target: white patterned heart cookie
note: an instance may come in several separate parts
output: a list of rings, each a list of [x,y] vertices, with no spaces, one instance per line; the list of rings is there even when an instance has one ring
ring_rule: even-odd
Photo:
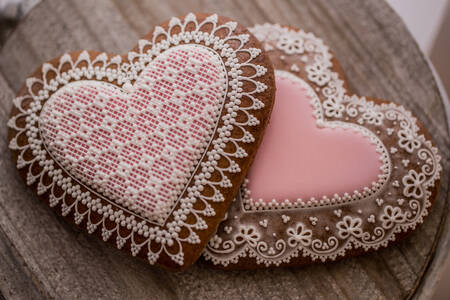
[[[128,92],[112,84],[100,81],[74,81],[58,89],[44,105],[40,115],[40,128],[42,139],[50,155],[75,177],[109,198],[148,219],[162,223],[167,216],[180,193],[189,179],[198,159],[208,144],[224,100],[226,81],[226,71],[218,55],[202,46],[194,45],[181,45],[170,48],[155,58],[141,73]]]
[[[349,93],[340,67],[322,40],[309,33],[277,25],[260,25],[250,29],[265,46],[274,65],[277,90],[273,113],[263,141],[245,183],[213,239],[204,252],[205,259],[223,268],[248,268],[287,265],[302,265],[318,261],[324,262],[382,247],[414,230],[422,222],[437,194],[441,169],[439,156],[422,124],[405,108],[391,102],[357,96]],[[232,228],[227,233],[223,227]]]
[[[159,264],[172,269],[184,269],[195,261],[217,226],[235,195],[253,158],[272,109],[274,94],[274,76],[270,62],[256,39],[244,28],[231,20],[213,15],[189,14],[181,18],[173,18],[168,22],[156,27],[153,33],[140,40],[137,47],[123,56],[87,51],[66,54],[45,64],[28,79],[15,100],[9,123],[10,148],[20,173],[28,184],[58,212],[80,226],[133,255],[145,258],[152,264]]]

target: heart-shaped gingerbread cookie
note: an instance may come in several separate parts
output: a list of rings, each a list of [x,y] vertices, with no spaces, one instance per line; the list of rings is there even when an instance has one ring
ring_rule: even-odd
[[[79,226],[135,256],[145,258],[152,264],[158,264],[171,269],[184,269],[196,260],[219,223],[237,192],[257,149],[272,108],[274,95],[274,74],[270,63],[259,43],[246,29],[231,20],[213,15],[189,14],[181,18],[174,18],[158,27],[150,34],[140,41],[137,47],[121,57],[98,52],[84,51],[64,55],[44,64],[28,79],[15,100],[9,123],[10,148],[22,178],[55,210]]]
[[[309,33],[277,25],[267,24],[250,29],[264,45],[274,65],[277,89],[275,103],[270,124],[248,176],[226,217],[204,252],[204,257],[216,265],[226,268],[248,268],[283,265],[288,266],[302,265],[318,261],[324,262],[382,247],[412,231],[422,222],[437,194],[441,169],[439,156],[422,124],[404,107],[387,101],[356,96],[349,93],[340,66],[322,40]]]

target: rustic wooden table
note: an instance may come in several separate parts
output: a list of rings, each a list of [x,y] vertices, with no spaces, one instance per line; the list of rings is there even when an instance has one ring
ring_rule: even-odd
[[[393,299],[429,296],[447,252],[449,223],[448,219],[450,147],[447,123],[440,95],[433,76],[422,53],[400,19],[387,4],[381,1],[323,1],[251,1],[233,0],[210,1],[82,0],[44,0],[26,17],[7,41],[0,53],[0,117],[1,121],[0,160],[0,298],[25,299],[41,298],[86,299],[199,298],[204,299],[259,298],[348,298],[353,299],[362,298]],[[375,253],[334,263],[317,265],[299,269],[277,269],[241,272],[226,272],[211,269],[199,263],[183,273],[173,274],[149,266],[105,245],[94,238],[80,232],[58,218],[25,187],[10,160],[7,145],[6,122],[14,95],[25,78],[42,62],[68,51],[91,49],[122,53],[133,47],[139,37],[149,31],[153,26],[174,15],[184,14],[189,11],[216,12],[233,18],[248,26],[258,23],[269,22],[294,25],[321,36],[331,47],[342,64],[353,91],[362,95],[395,100],[414,112],[427,126],[443,156],[443,170],[440,195],[428,219],[412,236],[397,245]]]

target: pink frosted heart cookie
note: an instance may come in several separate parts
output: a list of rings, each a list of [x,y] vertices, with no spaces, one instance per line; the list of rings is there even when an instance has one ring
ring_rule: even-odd
[[[412,231],[422,222],[437,194],[441,169],[439,156],[422,124],[405,108],[392,102],[353,95],[349,93],[340,67],[322,40],[309,33],[277,25],[267,24],[250,29],[263,44],[275,67],[276,97],[270,124],[246,180],[215,235],[204,252],[205,259],[223,268],[250,268],[286,265],[293,266],[334,260],[338,257],[354,255],[382,247]]]
[[[15,99],[9,122],[9,140],[13,158],[25,182],[46,202],[60,214],[87,231],[129,253],[170,269],[182,270],[195,261],[214,232],[239,188],[252,161],[273,107],[274,89],[274,74],[269,60],[256,38],[242,26],[231,20],[215,15],[189,14],[183,17],[171,19],[140,40],[136,48],[122,56],[90,51],[70,53],[43,64],[26,82]]]

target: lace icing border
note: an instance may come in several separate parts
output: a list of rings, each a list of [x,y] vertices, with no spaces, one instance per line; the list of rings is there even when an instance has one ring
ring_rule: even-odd
[[[84,219],[88,233],[92,233],[101,228],[101,234],[105,242],[115,233],[117,249],[121,249],[128,241],[133,257],[144,250],[150,264],[154,264],[163,252],[178,265],[184,265],[184,255],[182,243],[197,244],[201,242],[196,231],[207,229],[204,217],[215,215],[215,211],[209,203],[225,201],[220,189],[232,187],[228,174],[241,172],[239,166],[233,159],[247,156],[246,152],[238,143],[252,143],[255,137],[245,128],[258,125],[260,121],[251,113],[264,107],[264,103],[257,98],[257,94],[267,89],[266,85],[257,79],[267,73],[267,68],[250,62],[261,54],[261,49],[245,47],[250,37],[248,34],[235,35],[236,21],[218,25],[218,17],[214,14],[209,16],[199,23],[195,15],[191,13],[185,16],[183,23],[179,18],[171,18],[167,31],[161,26],[155,27],[151,41],[143,39],[139,41],[137,50],[128,53],[128,60],[123,60],[121,56],[116,56],[109,59],[107,53],[101,53],[92,58],[87,51],[81,52],[75,61],[70,54],[61,55],[57,67],[49,63],[43,64],[41,71],[42,78],[31,77],[26,80],[27,93],[13,100],[14,105],[19,112],[8,121],[8,126],[16,132],[10,141],[9,148],[18,154],[17,169],[27,168],[26,185],[36,184],[36,190],[39,195],[49,192],[49,205],[53,207],[60,205],[63,217],[73,212],[75,224],[81,224]],[[39,114],[45,102],[55,91],[71,82],[84,79],[91,80],[103,80],[124,87],[138,77],[140,72],[153,58],[171,47],[181,44],[201,44],[216,52],[222,59],[227,69],[228,91],[223,106],[227,112],[219,118],[224,123],[216,130],[221,135],[211,141],[214,148],[206,153],[205,158],[198,166],[203,168],[200,173],[193,176],[193,185],[188,184],[186,195],[177,201],[177,208],[172,213],[173,220],[165,223],[163,228],[142,217],[119,206],[107,199],[107,203],[103,203],[100,198],[90,193],[83,184],[73,179],[63,170],[54,166],[55,162],[48,155],[39,136]],[[221,181],[212,181],[204,174],[216,172],[220,175]],[[240,122],[232,117],[238,112],[248,117],[245,122]],[[242,136],[235,138],[231,137],[231,130],[240,129]],[[229,163],[227,167],[220,167],[216,162],[223,158]],[[243,68],[252,68],[255,74],[244,76]],[[248,106],[240,105],[243,96],[253,103]],[[244,82],[252,83],[253,89],[242,90]],[[234,145],[234,152],[227,152],[224,147],[229,144]],[[206,187],[213,191],[212,196],[207,196],[202,192]],[[28,143],[22,145],[18,138],[25,135]],[[203,209],[194,208],[193,203],[202,202]],[[18,125],[17,120],[26,119],[25,127]],[[182,229],[187,230],[188,234],[183,237],[179,235]],[[239,62],[238,55],[246,55],[247,59]],[[186,222],[188,216],[194,216],[195,222]],[[227,34],[222,38],[216,35],[219,31]],[[57,77],[51,78],[50,73],[55,73]],[[71,66],[67,71],[62,71],[66,66]]]
[[[430,206],[431,189],[440,178],[441,166],[437,149],[419,131],[416,118],[402,106],[391,103],[376,104],[358,96],[349,96],[338,74],[332,70],[331,54],[323,41],[312,34],[293,30],[278,25],[264,24],[250,28],[251,32],[265,45],[266,51],[280,51],[280,60],[288,60],[285,56],[298,55],[300,60],[283,69],[282,73],[291,72],[290,76],[303,70],[297,64],[304,64],[304,75],[303,85],[313,97],[319,97],[321,101],[314,100],[315,114],[319,127],[325,122],[347,122],[354,120],[351,126],[366,127],[379,140],[387,142],[394,140],[390,148],[382,143],[390,162],[390,173],[382,188],[376,194],[372,194],[359,201],[340,204],[332,199],[317,202],[302,206],[266,207],[262,209],[253,209],[245,201],[245,183],[234,201],[225,219],[203,253],[204,258],[217,265],[227,266],[231,264],[237,264],[241,258],[248,257],[265,266],[288,264],[292,259],[303,257],[311,261],[331,261],[346,254],[348,250],[361,248],[366,251],[386,246],[396,238],[396,233],[405,232],[413,229],[422,222]]]

